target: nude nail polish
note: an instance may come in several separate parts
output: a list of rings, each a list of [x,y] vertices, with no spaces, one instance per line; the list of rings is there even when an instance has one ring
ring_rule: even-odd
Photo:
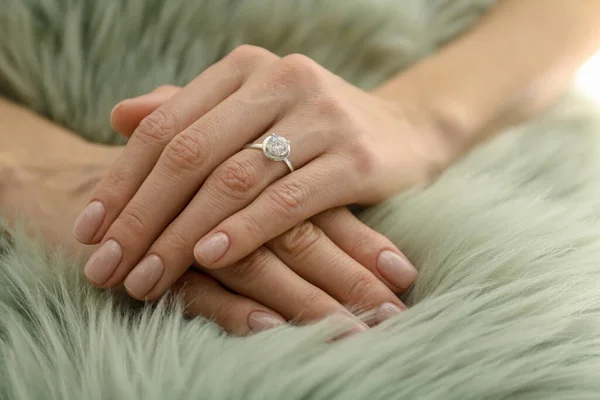
[[[402,309],[396,305],[390,302],[386,302],[386,303],[381,304],[378,310],[377,315],[377,319],[381,321],[385,320],[399,314],[404,310]]]
[[[224,232],[219,232],[214,234],[206,239],[202,240],[195,246],[194,251],[195,256],[199,263],[204,266],[209,266],[221,258],[225,254],[229,247],[229,237]]]
[[[152,254],[141,261],[130,273],[124,282],[124,285],[130,295],[136,298],[141,299],[146,296],[161,278],[164,272],[164,264],[159,256]]]
[[[406,258],[395,252],[390,250],[384,250],[380,252],[377,261],[377,269],[382,276],[390,283],[399,289],[407,289],[413,283],[419,273],[416,269]]]
[[[121,261],[123,253],[122,249],[118,242],[112,239],[105,242],[90,258],[84,268],[84,273],[90,281],[96,284],[104,284],[112,275]]]
[[[98,201],[93,201],[83,210],[76,220],[73,227],[72,234],[78,241],[84,244],[90,244],[90,243],[102,225],[105,217],[105,210],[103,204]]]
[[[249,314],[247,323],[249,328],[253,332],[259,332],[277,327],[285,323],[286,322],[269,313],[262,311],[254,311]]]
[[[365,332],[369,330],[369,327],[350,312],[344,309],[335,313],[331,315],[331,319],[336,325],[340,325],[348,328],[340,334],[336,336],[333,340],[340,340],[346,338],[355,334]]]

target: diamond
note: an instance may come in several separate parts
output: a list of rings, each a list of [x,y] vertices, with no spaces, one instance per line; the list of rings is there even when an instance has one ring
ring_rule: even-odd
[[[275,134],[271,134],[270,136],[266,138],[263,144],[263,148],[266,156],[271,159],[276,160],[282,160],[286,158],[290,153],[290,142],[283,137]]]

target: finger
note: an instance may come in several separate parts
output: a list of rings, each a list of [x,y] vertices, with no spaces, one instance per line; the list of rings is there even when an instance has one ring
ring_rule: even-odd
[[[300,322],[316,321],[333,314],[346,316],[352,318],[351,314],[338,302],[320,289],[309,283],[297,275],[284,264],[270,251],[266,247],[261,247],[254,252],[230,267],[217,270],[207,271],[220,282],[233,291],[256,301],[274,310],[289,320]],[[364,327],[357,319],[356,324]]]
[[[144,119],[135,130],[122,154],[105,177],[98,185],[94,191],[91,202],[76,221],[73,231],[75,238],[85,244],[98,243],[104,236],[109,227],[137,191],[156,163],[164,148],[174,137],[237,90],[255,67],[264,62],[265,57],[277,57],[266,51],[252,47],[242,47],[214,65],[210,67],[174,96]],[[104,275],[98,273],[95,280],[103,280],[107,278],[105,270]]]
[[[418,271],[400,250],[387,238],[362,222],[345,207],[338,207],[321,213],[311,218],[312,222],[322,230],[326,236],[339,248],[367,269],[396,293],[404,292],[412,285],[418,276]]]
[[[250,299],[231,293],[223,287],[213,278],[203,273],[190,270],[180,279],[175,287],[175,293],[182,294],[186,305],[186,313],[193,315],[199,315],[213,320],[227,331],[237,335],[245,335],[273,328],[284,324],[285,320],[275,312]]]
[[[95,261],[87,264],[86,271],[89,280],[97,286],[106,288],[113,287],[122,281],[147,252],[151,245],[188,204],[205,180],[218,165],[241,150],[244,144],[263,134],[273,123],[286,106],[286,102],[277,93],[263,94],[259,85],[247,85],[221,103],[183,132],[178,135],[166,146],[155,167],[128,204],[107,231],[104,240],[111,240],[119,244],[121,252],[119,262],[115,265],[111,265],[112,271],[108,272],[106,266]],[[266,164],[259,154],[252,155]]]
[[[398,298],[381,280],[334,244],[319,228],[309,221],[304,221],[282,235],[270,241],[267,246],[279,259],[293,271],[308,282],[318,287],[351,310],[358,312],[381,309],[386,310],[395,310],[397,314],[406,308]]]
[[[143,119],[149,115],[160,106],[166,102],[182,89],[178,87],[170,85],[164,85],[158,87],[151,92],[134,98],[124,100],[119,103],[112,109],[110,119],[111,125],[116,132],[128,138],[132,135],[134,131]]]
[[[283,233],[302,221],[327,209],[347,203],[346,193],[351,192],[353,183],[347,179],[347,172],[343,166],[335,162],[337,157],[322,156],[267,187],[250,205],[226,219],[200,240],[194,248],[194,255],[199,264],[206,268],[215,269],[229,265],[250,253],[261,245]]]
[[[251,203],[269,184],[290,172],[285,163],[276,163],[267,158],[260,149],[247,149],[239,152],[215,168],[183,211],[167,226],[153,244],[148,242],[149,249],[143,249],[146,254],[159,256],[164,266],[162,277],[153,276],[154,280],[146,277],[151,271],[144,273],[141,267],[136,266],[129,275],[145,283],[134,285],[140,292],[130,294],[136,298],[156,298],[164,293],[193,262],[193,249],[198,240],[224,219]],[[301,134],[307,144],[290,155],[293,159],[294,165],[301,166],[322,152],[327,146],[327,137],[319,127],[314,127]],[[275,125],[275,129],[293,141],[298,139],[297,123],[290,117]],[[154,201],[142,207],[150,214],[164,213],[164,207],[160,209],[156,208],[157,203]],[[176,189],[169,189],[171,195]],[[144,238],[137,238],[138,242]]]

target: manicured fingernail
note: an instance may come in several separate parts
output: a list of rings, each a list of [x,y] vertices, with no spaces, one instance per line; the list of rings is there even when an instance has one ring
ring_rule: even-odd
[[[123,252],[121,246],[116,241],[111,239],[105,242],[90,258],[84,268],[84,272],[88,279],[94,283],[99,284],[105,283],[112,275],[118,266],[121,260]]]
[[[160,257],[154,254],[152,254],[141,261],[126,278],[124,285],[130,295],[139,299],[145,297],[161,278],[164,271],[164,265]]]
[[[225,254],[229,247],[229,239],[226,233],[220,232],[200,241],[195,247],[194,251],[197,261],[204,266],[209,266],[221,258]]]
[[[401,308],[394,304],[390,302],[386,302],[386,303],[381,304],[378,310],[377,314],[377,318],[382,321],[392,317],[399,314],[403,311]]]
[[[113,114],[115,110],[125,102],[129,99],[125,99],[121,101],[114,105],[112,109],[111,110],[111,115]]]
[[[349,328],[334,338],[334,340],[339,340],[351,336],[355,334],[364,332],[370,329],[365,323],[361,321],[352,314],[346,310],[345,310],[334,313],[332,316],[332,320],[337,324],[350,326]]]
[[[383,250],[379,255],[377,261],[377,268],[380,274],[394,286],[400,289],[407,289],[413,283],[419,273],[414,266],[405,258],[397,253],[390,250]]]
[[[84,244],[89,244],[100,228],[105,218],[105,210],[103,204],[98,201],[93,201],[83,210],[76,220],[73,227],[72,234],[78,241]]]
[[[262,311],[255,311],[249,314],[247,323],[251,331],[255,332],[259,332],[277,327],[285,323],[283,320],[269,313]]]
[[[120,107],[126,103],[130,101],[130,99],[125,99],[114,105],[115,106],[111,109],[110,116],[110,122],[113,127],[115,122],[114,117],[115,111]]]

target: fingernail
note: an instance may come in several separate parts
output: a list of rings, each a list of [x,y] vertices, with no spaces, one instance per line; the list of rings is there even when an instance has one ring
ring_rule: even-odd
[[[254,311],[249,314],[247,323],[250,330],[254,332],[259,332],[274,328],[281,325],[286,322],[269,313],[262,311]]]
[[[413,283],[419,273],[414,266],[405,258],[397,253],[390,250],[383,250],[379,255],[377,261],[377,268],[380,274],[393,285],[399,289],[407,289]]]
[[[89,244],[97,233],[101,226],[105,217],[105,210],[103,204],[98,201],[93,201],[83,210],[76,220],[73,227],[72,234],[78,241],[84,244]]]
[[[394,304],[390,302],[386,302],[386,303],[381,304],[378,310],[377,314],[377,318],[381,321],[385,320],[399,314],[403,311],[401,308]]]
[[[365,332],[370,328],[366,324],[358,319],[352,314],[346,310],[340,311],[333,314],[333,322],[340,324],[348,325],[351,327],[334,338],[334,340],[339,340],[351,336],[355,334]]]
[[[126,278],[124,285],[130,295],[140,299],[146,296],[161,278],[164,271],[164,265],[160,257],[154,254],[152,254],[141,261]]]
[[[111,110],[111,117],[112,115],[116,109],[120,106],[126,101],[128,100],[126,99],[123,100],[114,105],[112,109]]]
[[[225,233],[219,232],[201,241],[196,245],[194,250],[195,256],[199,263],[204,266],[209,266],[221,258],[226,252],[229,246],[229,238]]]
[[[122,248],[116,241],[111,239],[105,242],[90,258],[84,268],[84,272],[88,279],[94,283],[99,284],[105,283],[112,275],[120,263],[122,256]]]

